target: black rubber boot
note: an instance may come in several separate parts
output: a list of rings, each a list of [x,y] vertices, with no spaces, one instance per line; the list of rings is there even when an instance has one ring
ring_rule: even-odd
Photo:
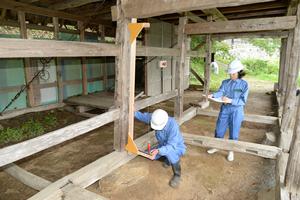
[[[163,165],[164,168],[166,168],[170,167],[170,164],[167,158],[165,158],[162,165]]]
[[[178,163],[172,164],[172,169],[174,174],[169,183],[170,186],[174,188],[177,188],[179,185],[181,177],[181,170],[180,161],[176,162]]]

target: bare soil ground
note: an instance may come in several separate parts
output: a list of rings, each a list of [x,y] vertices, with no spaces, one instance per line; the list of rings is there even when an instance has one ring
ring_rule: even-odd
[[[275,161],[248,155],[236,153],[234,162],[228,162],[226,158],[227,152],[222,151],[213,155],[208,155],[205,148],[188,146],[188,150],[182,161],[182,181],[180,187],[176,190],[169,187],[168,182],[172,174],[171,168],[165,169],[160,161],[152,161],[139,157],[118,169],[103,179],[89,187],[88,189],[111,199],[148,199],[201,200],[232,200],[257,199],[258,191],[272,188],[275,184],[274,175]],[[113,151],[113,124],[109,124],[80,137],[42,152],[29,158],[16,162],[23,168],[35,174],[51,181],[55,181],[64,176],[75,171],[99,158]],[[273,97],[264,93],[272,90],[272,84],[251,82],[251,85],[257,84],[254,88],[260,88],[251,92],[246,109],[246,113],[269,115],[274,115]],[[22,184],[2,171],[0,171],[0,200],[19,200],[26,199],[35,194],[36,191]],[[213,137],[216,118],[199,116],[182,125],[181,130],[185,132]],[[261,143],[266,132],[270,131],[275,127],[251,123],[243,123],[240,140]],[[189,107],[189,103],[198,100],[202,95],[198,92],[188,90],[185,94],[185,108]],[[158,107],[162,107],[172,113],[173,107],[172,101],[167,101],[144,110],[151,111]],[[136,121],[135,128],[135,134],[140,135],[146,132],[149,127]],[[62,115],[66,119],[66,115],[75,116],[67,112]],[[218,105],[213,104],[213,108],[218,110]],[[81,121],[82,117],[78,117],[75,121]]]

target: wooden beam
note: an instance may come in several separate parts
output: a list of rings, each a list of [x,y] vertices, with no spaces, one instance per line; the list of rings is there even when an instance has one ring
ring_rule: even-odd
[[[27,171],[12,163],[4,167],[4,171],[22,183],[36,190],[40,191],[45,188],[49,186],[52,182],[49,181],[33,174]],[[75,200],[87,200],[85,199],[94,200],[107,200],[107,198],[105,198],[99,195],[79,187],[74,185],[75,184],[68,184],[62,188],[64,199]]]
[[[186,44],[187,36],[185,33],[185,26],[187,23],[187,17],[181,17],[180,19],[179,17],[178,34],[178,40],[177,44],[180,49],[180,59],[177,66],[176,71],[176,82],[175,80],[177,91],[178,89],[178,95],[175,101],[174,110],[174,116],[178,119],[180,119],[183,115],[183,105],[184,85],[184,70],[186,63],[186,50],[187,52]]]
[[[177,0],[154,0],[150,1],[146,0],[132,0],[128,1],[124,1],[123,8],[125,17],[140,18],[145,18],[157,16],[174,13],[179,13],[187,11],[200,10],[212,8],[237,6],[256,3],[265,2],[269,2],[273,0],[270,0],[226,0],[220,1],[198,0],[187,1]]]
[[[135,104],[135,111],[137,111],[143,109],[147,107],[161,102],[176,97],[178,95],[178,91],[176,90],[172,91],[170,91],[163,94],[158,95],[144,99],[136,101]]]
[[[203,85],[204,85],[204,81],[203,80],[200,76],[199,74],[198,76],[198,74],[194,69],[190,68],[191,73],[192,73],[197,80]]]
[[[192,12],[188,11],[189,12],[185,12],[185,16],[187,16],[189,20],[190,20],[197,23],[200,22],[205,22],[207,21],[203,19]]]
[[[57,85],[58,102],[60,103],[63,102],[64,96],[63,88],[62,77],[62,71],[61,58],[57,58],[55,59],[56,63],[56,67]],[[54,38],[55,40],[59,40],[59,31],[60,33],[59,24],[59,19],[57,17],[53,17],[52,20],[53,20],[54,32]]]
[[[266,158],[275,159],[277,159],[277,156],[281,153],[281,149],[277,147],[273,146],[259,144],[247,142],[237,141],[225,139],[215,138],[197,135],[185,133],[183,133],[184,139],[186,144],[187,144],[204,147],[214,148],[222,150],[232,151],[249,154]]]
[[[56,10],[62,10],[72,8],[79,7],[87,4],[99,2],[103,2],[103,0],[68,0],[66,1],[61,2],[57,3],[56,3],[50,6],[49,8]]]
[[[49,186],[40,192],[28,199],[31,200],[43,200],[47,199],[48,200],[60,198],[62,194],[61,188],[71,182],[76,185],[80,187],[85,188],[102,178],[109,174],[114,170],[125,164],[136,157],[136,155],[130,154],[126,152],[119,152],[115,151],[103,157],[102,157],[90,164],[82,168],[77,171],[62,178],[53,183]],[[152,145],[156,143],[155,135],[153,131],[135,140],[135,142],[140,149],[146,149],[149,141]]]
[[[296,23],[296,17],[294,16],[287,16],[283,17],[263,18],[258,19],[236,20],[221,22],[207,22],[203,23],[187,24],[186,27],[186,33],[189,34],[198,34],[221,33],[244,32],[266,31],[277,30],[285,30],[292,29],[295,27]]]
[[[27,171],[12,163],[4,167],[4,171],[21,182],[22,183],[34,189],[39,191],[45,188],[49,185],[51,184],[51,182],[33,174]]]
[[[268,124],[277,124],[278,118],[278,117],[269,116],[257,115],[250,114],[246,114],[244,118],[244,121],[257,123]],[[219,111],[214,111],[208,110],[198,109],[197,114],[199,115],[208,116],[217,117],[219,115]]]
[[[24,85],[21,85],[17,86],[13,86],[1,87],[0,90],[0,95],[2,93],[6,93],[19,91],[22,87]]]
[[[119,117],[119,109],[115,109],[87,120],[76,123],[63,128],[58,130],[53,131],[35,138],[13,145],[0,149],[0,167],[11,163],[34,154],[41,151],[76,137],[84,134],[111,122],[115,120]]]
[[[108,198],[106,198],[88,190],[82,188],[71,183],[70,183],[65,186],[61,188],[62,192],[63,192],[62,199],[65,200],[108,200]]]
[[[2,116],[0,116],[0,120],[8,119],[19,116],[25,114],[35,112],[40,112],[53,109],[60,108],[64,106],[66,104],[60,103],[56,104],[52,104],[40,106],[29,108],[14,110],[4,112]]]
[[[143,56],[147,57],[158,56],[158,57],[163,56],[180,56],[180,49],[178,48],[164,48],[158,47],[142,46],[138,46],[137,49],[136,55],[139,56]],[[201,54],[197,51],[187,51],[187,56],[190,57],[204,57],[204,54]]]
[[[216,8],[212,8],[210,9],[203,9],[202,11],[208,16],[212,16],[212,21],[227,21],[227,18]]]
[[[36,40],[14,39],[8,39],[0,38],[0,58],[4,58],[37,57],[83,57],[83,56],[87,57],[110,56],[117,56],[119,53],[119,47],[113,44],[98,43],[82,42],[59,41],[43,40]]]
[[[137,49],[136,55],[139,56],[143,56],[147,57],[154,56],[179,56],[180,52],[180,49],[176,48],[164,48],[156,47],[142,46],[138,46]]]
[[[287,38],[288,36],[288,31],[261,31],[259,32],[254,32],[236,33],[230,33],[216,34],[212,34],[212,39],[215,40],[236,39],[235,38],[239,39],[240,38]]]

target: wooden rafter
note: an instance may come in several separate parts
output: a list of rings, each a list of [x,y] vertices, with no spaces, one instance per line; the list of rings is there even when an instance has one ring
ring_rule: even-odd
[[[100,19],[97,21],[88,17],[88,18],[84,16],[71,14],[69,13],[42,7],[35,6],[28,4],[25,3],[8,0],[1,0],[0,3],[0,8],[9,9],[18,11],[22,11],[26,13],[34,14],[44,16],[52,17],[56,17],[73,21],[81,21],[86,22],[92,24],[102,24],[110,26],[112,26],[111,22],[107,20],[100,20]]]
[[[207,21],[203,19],[192,12],[188,11],[189,12],[185,12],[185,14],[188,18],[189,19],[194,22],[198,23],[199,22],[205,22]]]
[[[227,21],[227,18],[216,8],[212,8],[210,9],[204,9],[202,10],[206,15],[211,16],[212,16],[212,20],[215,21]]]

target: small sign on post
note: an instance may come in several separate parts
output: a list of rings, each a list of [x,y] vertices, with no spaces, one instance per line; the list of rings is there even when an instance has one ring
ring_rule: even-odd
[[[163,61],[159,61],[159,67],[162,68],[166,68],[167,66],[167,61],[165,60],[161,60]]]

